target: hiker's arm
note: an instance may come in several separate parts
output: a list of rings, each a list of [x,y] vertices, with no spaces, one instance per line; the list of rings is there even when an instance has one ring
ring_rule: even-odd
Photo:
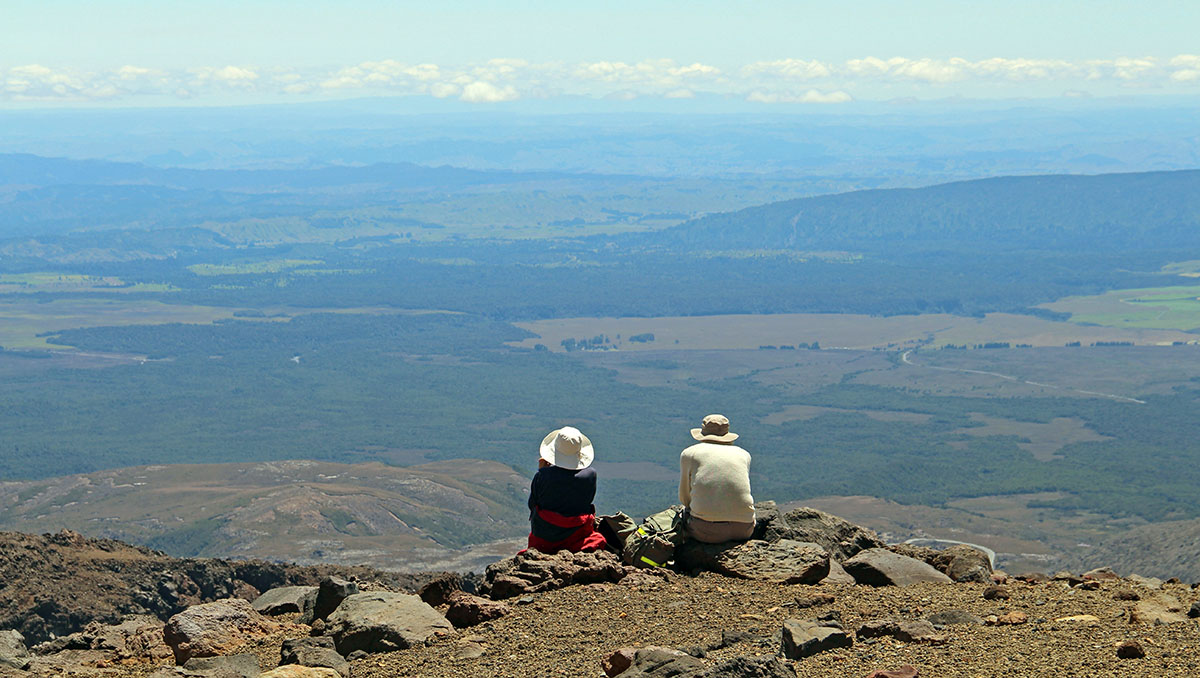
[[[690,506],[691,465],[688,458],[681,455],[680,461],[681,473],[678,494],[679,501],[685,508]]]

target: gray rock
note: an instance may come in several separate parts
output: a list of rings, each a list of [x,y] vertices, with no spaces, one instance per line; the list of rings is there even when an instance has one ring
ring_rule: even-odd
[[[935,613],[928,616],[926,619],[932,624],[940,626],[946,626],[967,624],[974,625],[984,625],[983,618],[964,610],[953,609]]]
[[[1152,577],[1145,577],[1135,574],[1131,574],[1126,579],[1131,583],[1135,585],[1154,590],[1163,589],[1164,582],[1160,579]]]
[[[880,548],[886,546],[874,531],[857,525],[838,517],[813,508],[803,507],[781,515],[773,502],[761,502],[755,505],[756,515],[756,531],[754,537],[770,542],[786,539],[795,541],[815,543],[826,549],[834,560],[842,561],[865,549]]]
[[[271,589],[257,597],[252,603],[252,607],[262,614],[272,616],[276,615],[303,612],[314,607],[318,588],[314,586],[286,586]]]
[[[703,674],[704,678],[795,678],[795,671],[787,664],[772,656],[738,656],[716,664]]]
[[[15,630],[2,630],[0,634],[0,667],[6,667],[20,670],[24,670],[29,664],[31,655],[25,644],[23,635]]]
[[[1200,601],[1196,601],[1198,602],[1193,602],[1187,614],[1189,618],[1200,618]]]
[[[932,624],[926,620],[905,620],[883,619],[866,622],[858,630],[856,635],[860,638],[869,638],[885,636],[889,636],[905,642],[942,642],[944,638],[938,635]]]
[[[621,678],[699,678],[707,673],[708,667],[703,661],[678,650],[654,646],[636,649],[629,666],[619,673],[615,674]]]
[[[835,559],[831,558],[829,573],[825,578],[821,580],[820,584],[825,585],[852,585],[856,584],[854,578],[847,573],[842,564]]]
[[[990,584],[993,570],[990,559],[984,552],[966,545],[955,545],[936,554],[930,564],[956,582],[972,582]]]
[[[347,598],[360,592],[357,583],[333,576],[325,578],[320,582],[315,600],[313,612],[313,619],[328,619],[329,615]]]
[[[445,617],[415,595],[384,592],[357,593],[345,599],[327,619],[326,634],[333,638],[338,652],[344,656],[359,650],[371,653],[392,651],[421,645],[432,638],[453,633],[453,627]]]
[[[953,583],[950,578],[924,562],[880,548],[872,548],[860,552],[843,563],[845,569],[860,585],[883,586],[905,586],[922,582],[941,583]]]
[[[1137,602],[1130,616],[1130,622],[1135,624],[1139,623],[1150,624],[1167,624],[1178,623],[1186,621],[1183,604],[1176,597],[1163,593],[1158,593],[1148,598],[1144,598]]]
[[[337,652],[333,638],[327,637],[291,638],[282,642],[280,665],[288,665],[293,664],[310,667],[323,667],[335,670],[344,678],[349,678],[350,674],[349,663]]]
[[[753,540],[742,543],[707,544],[690,540],[676,551],[676,563],[685,570],[704,570],[744,579],[792,584],[817,584],[829,574],[830,560],[828,552],[817,544],[782,539],[775,542]]]
[[[788,659],[801,659],[822,652],[838,648],[853,646],[853,638],[842,629],[830,626],[824,626],[812,621],[808,621],[789,619],[784,622],[782,633],[782,652]]]
[[[203,657],[194,657],[184,663],[183,667],[188,674],[199,674],[211,678],[258,678],[260,672],[256,656],[252,654],[238,654],[238,655]]]

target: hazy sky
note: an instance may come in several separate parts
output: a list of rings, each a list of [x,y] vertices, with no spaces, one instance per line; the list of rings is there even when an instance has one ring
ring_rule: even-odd
[[[713,1],[429,1],[423,2],[266,0],[4,0],[0,8],[0,105],[63,104],[218,104],[379,96],[416,95],[481,103],[577,96],[617,99],[692,98],[709,93],[756,103],[838,104],[856,100],[962,97],[995,99],[1200,94],[1200,2],[1079,0],[784,2],[773,0]]]

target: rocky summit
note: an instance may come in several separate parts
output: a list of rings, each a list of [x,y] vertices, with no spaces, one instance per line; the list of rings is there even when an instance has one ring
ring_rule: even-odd
[[[403,581],[379,571],[324,573],[281,567],[270,587],[259,588],[247,580],[251,565],[213,561],[174,561],[143,549],[66,534],[38,537],[7,535],[4,593],[13,602],[40,577],[66,588],[74,577],[111,597],[83,597],[73,609],[82,629],[37,642],[12,627],[0,633],[0,676],[99,676],[151,678],[320,678],[449,677],[804,678],[823,676],[883,678],[1007,676],[1177,676],[1200,674],[1200,589],[1175,579],[1165,581],[1100,567],[1087,572],[1017,573],[994,572],[986,555],[967,547],[936,550],[885,544],[872,532],[810,508],[782,514],[763,502],[755,538],[743,543],[683,547],[673,568],[637,569],[611,553],[521,553],[491,565],[481,581],[448,573]],[[170,606],[143,606],[142,615],[121,616],[131,604],[120,596],[121,587],[104,578],[148,570],[175,582],[203,573],[212,600],[194,593]],[[27,565],[24,580],[10,580],[16,562]],[[55,557],[39,560],[30,555],[40,547]],[[22,601],[47,601],[46,588]]]

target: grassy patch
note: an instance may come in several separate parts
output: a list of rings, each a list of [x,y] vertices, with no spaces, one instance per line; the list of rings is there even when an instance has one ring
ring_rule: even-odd
[[[275,259],[269,260],[239,263],[221,264],[194,264],[186,268],[197,275],[206,276],[241,275],[276,273],[292,269],[323,264],[323,260],[293,259]]]
[[[1119,328],[1168,329],[1189,331],[1200,328],[1200,285],[1110,291],[1104,294],[1086,297],[1069,297],[1044,306],[1048,309],[1071,313],[1071,322]]]

